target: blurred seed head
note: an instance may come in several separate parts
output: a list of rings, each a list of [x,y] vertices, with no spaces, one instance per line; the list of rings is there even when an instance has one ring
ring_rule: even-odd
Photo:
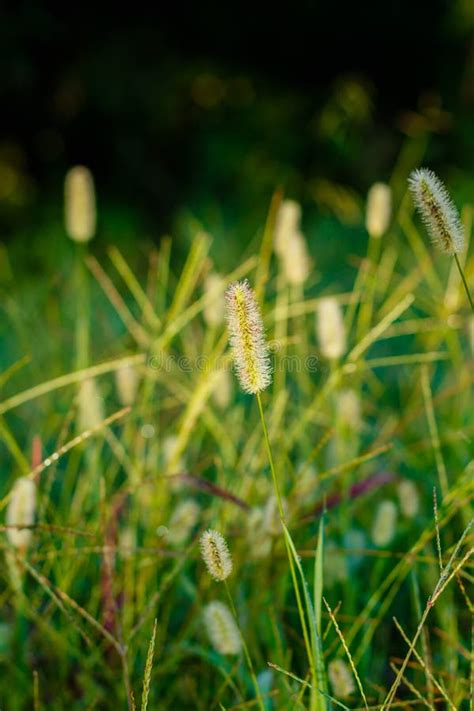
[[[200,507],[193,499],[186,499],[178,504],[171,517],[169,525],[168,539],[171,544],[176,545],[181,545],[187,541],[191,534],[199,519],[200,513]]]
[[[418,514],[419,508],[419,496],[417,488],[413,481],[404,478],[398,485],[397,490],[401,511],[404,516],[408,518],[414,518]]]
[[[247,280],[230,285],[226,293],[227,317],[228,327],[238,380],[243,391],[252,394],[258,393],[265,389],[271,383],[271,366],[268,348],[264,335],[263,323],[259,307]]]
[[[130,559],[132,557],[136,547],[136,533],[134,527],[128,526],[121,530],[119,536],[119,548],[122,558],[126,559]]]
[[[342,357],[346,351],[346,335],[342,311],[337,299],[333,297],[326,297],[319,301],[317,309],[317,320],[316,327],[318,340],[321,352],[323,356],[331,360],[336,360]]]
[[[34,481],[25,475],[16,480],[11,490],[11,494],[6,513],[6,524],[9,526],[30,526],[34,523],[36,508],[36,485]],[[31,529],[11,528],[7,528],[7,536],[11,544],[16,548],[22,550],[26,550],[31,541],[32,533]]]
[[[91,240],[96,230],[96,203],[93,177],[88,168],[78,165],[69,170],[65,179],[65,225],[68,236],[74,241],[83,243]]]
[[[422,168],[412,172],[409,178],[409,187],[416,205],[433,243],[444,253],[451,255],[464,251],[464,230],[457,210],[452,201],[446,188],[433,171]]]
[[[343,389],[337,395],[337,422],[344,428],[356,432],[360,430],[362,425],[361,410],[361,403],[360,398],[356,391],[352,389]]]
[[[162,460],[163,468],[166,474],[173,475],[181,473],[186,470],[186,462],[184,456],[178,450],[178,438],[175,434],[164,436],[161,446]],[[183,482],[179,477],[173,476],[170,480],[170,486],[173,491],[178,491],[183,489]]]
[[[215,530],[210,529],[202,534],[200,542],[201,554],[204,561],[211,576],[218,581],[223,581],[229,577],[232,571],[232,559],[226,542],[222,534]]]
[[[347,663],[341,659],[335,659],[328,663],[328,674],[334,695],[338,698],[346,698],[356,691],[352,673]]]
[[[140,379],[139,374],[135,366],[130,365],[125,365],[115,371],[115,376],[117,392],[120,402],[124,407],[133,405],[135,401]]]
[[[78,401],[78,426],[81,432],[92,429],[100,424],[105,418],[103,405],[103,401],[98,390],[96,379],[90,378],[81,382],[79,386]]]
[[[280,255],[280,259],[284,275],[287,282],[292,285],[303,285],[310,273],[311,263],[308,252],[305,238],[301,232],[294,232],[288,241],[285,251]]]
[[[390,544],[394,537],[396,531],[397,517],[397,508],[394,502],[390,500],[382,500],[378,506],[372,528],[372,539],[375,545],[379,547],[384,547]]]
[[[240,653],[242,647],[241,638],[237,625],[230,611],[226,605],[218,601],[213,601],[206,606],[204,610],[204,620],[207,633],[212,645],[220,654],[227,655],[236,655]]]
[[[214,272],[209,272],[205,278],[204,283],[204,293],[208,301],[204,309],[203,313],[206,324],[210,327],[217,327],[223,323],[225,316],[225,304],[222,296],[224,292],[225,283],[222,276]]]
[[[283,200],[279,208],[275,222],[274,237],[274,250],[277,255],[284,258],[289,243],[293,236],[300,231],[301,209],[300,205],[295,200]]]
[[[376,183],[370,188],[367,199],[366,222],[366,228],[370,236],[374,238],[379,238],[383,236],[387,230],[391,219],[391,191],[389,186],[383,183]]]

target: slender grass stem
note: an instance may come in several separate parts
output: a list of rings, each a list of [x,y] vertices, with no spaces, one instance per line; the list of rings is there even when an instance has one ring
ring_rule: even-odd
[[[474,302],[469,289],[465,276],[464,272],[461,265],[457,254],[455,252],[454,257],[455,261],[463,283],[464,289],[465,289],[472,312],[474,313]]]
[[[287,552],[290,568],[293,586],[296,598],[299,615],[307,654],[314,682],[314,686],[317,686],[317,678],[315,664],[311,648],[307,625],[302,603],[301,595],[298,584],[296,574],[294,563],[289,545],[285,535],[284,535],[285,545]],[[273,457],[261,400],[261,395],[257,391],[256,395],[266,448],[270,466],[280,519],[282,525],[283,533],[285,534],[285,518],[280,487],[276,474]],[[311,707],[314,708],[314,702],[312,701]]]
[[[86,254],[86,246],[77,243],[75,256],[76,264],[77,298],[76,333],[76,368],[81,369],[87,367],[89,358],[90,332],[89,322],[90,318],[90,301],[88,277],[84,261]]]
[[[226,580],[223,580],[230,608],[237,625],[239,632],[245,657],[256,693],[259,706],[261,711],[265,711],[265,709],[258,682],[248,648],[241,630],[236,609]]]

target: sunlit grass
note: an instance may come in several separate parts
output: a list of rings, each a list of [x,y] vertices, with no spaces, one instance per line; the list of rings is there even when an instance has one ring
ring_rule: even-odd
[[[473,511],[474,481],[473,354],[469,336],[471,315],[462,280],[442,255],[435,255],[414,216],[398,171],[393,175],[393,217],[371,215],[366,258],[356,261],[351,286],[341,284],[334,264],[334,287],[319,288],[317,235],[310,235],[311,257],[302,248],[298,209],[290,208],[290,233],[281,235],[281,192],[275,192],[261,237],[230,272],[214,278],[211,237],[199,230],[180,269],[169,238],[150,254],[146,268],[135,271],[114,244],[100,260],[90,247],[76,249],[77,302],[61,335],[44,328],[51,352],[62,351],[50,364],[38,360],[34,342],[1,372],[0,433],[4,461],[0,508],[9,512],[19,476],[35,481],[37,501],[34,523],[24,520],[23,536],[10,535],[16,523],[6,515],[1,531],[0,707],[56,710],[105,708],[229,709],[433,708],[471,709],[474,666],[472,655]],[[233,373],[223,306],[227,286],[247,277],[259,301],[274,374],[257,396],[243,394]],[[199,557],[199,538],[207,527],[222,532],[232,553],[233,572],[223,586],[209,578]],[[204,613],[214,601],[228,604],[241,641],[220,647],[207,632]],[[462,256],[462,273],[472,290],[474,261],[468,250]],[[291,230],[297,230],[299,269],[291,263]],[[471,209],[462,211],[466,241],[470,239]],[[337,688],[335,670],[352,680]],[[340,261],[355,263],[341,245]],[[63,297],[59,291],[53,301],[60,310]],[[278,254],[271,249],[277,226]],[[390,205],[383,187],[383,208]]]

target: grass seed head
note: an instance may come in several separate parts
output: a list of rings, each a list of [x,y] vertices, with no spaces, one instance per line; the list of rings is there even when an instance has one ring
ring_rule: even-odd
[[[262,317],[253,292],[247,280],[231,284],[226,293],[228,327],[238,380],[244,392],[252,394],[258,393],[265,389],[271,383],[271,366],[268,348],[265,338]]]
[[[274,249],[276,254],[280,257],[284,257],[287,251],[288,245],[294,234],[299,232],[300,228],[301,212],[301,207],[295,200],[283,200],[278,211],[275,224],[274,237]]]
[[[6,513],[6,523],[10,526],[30,526],[34,523],[36,508],[36,485],[34,481],[25,475],[16,480],[12,488],[11,494]],[[32,533],[31,529],[9,528],[7,531],[7,536],[11,544],[17,549],[26,550],[31,541]]]
[[[65,204],[65,224],[67,233],[70,238],[75,241],[84,243],[90,241],[94,235],[96,230],[96,203],[93,177],[90,171],[86,167],[78,165],[70,169],[66,175],[64,192]]]
[[[222,534],[215,530],[210,529],[202,534],[200,544],[202,557],[206,565],[211,576],[218,581],[224,581],[229,577],[232,571],[232,559],[226,542]]]
[[[379,238],[383,236],[387,230],[391,219],[391,191],[388,185],[381,183],[376,183],[370,188],[367,199],[366,220],[366,228],[370,236],[374,238]]]
[[[432,170],[421,168],[412,172],[409,178],[409,187],[416,205],[433,243],[444,253],[451,255],[464,251],[464,230],[458,212],[451,199],[445,187]]]
[[[225,308],[222,296],[224,289],[224,280],[221,275],[211,271],[206,277],[204,281],[204,293],[207,299],[207,303],[204,307],[203,313],[206,324],[210,327],[218,327],[223,323],[225,316]]]
[[[327,297],[320,300],[317,310],[317,335],[322,355],[331,360],[336,360],[342,357],[346,351],[346,335],[342,311],[337,299],[333,297]]]
[[[355,685],[352,673],[347,663],[341,659],[333,659],[328,666],[328,674],[334,694],[337,698],[346,698],[355,692]]]
[[[115,376],[117,392],[120,401],[123,406],[130,406],[134,404],[136,397],[140,379],[136,368],[130,365],[124,365],[115,372]]]
[[[375,545],[379,547],[385,547],[391,542],[395,534],[397,521],[397,508],[394,502],[389,500],[382,500],[377,509],[372,529],[372,539]]]
[[[227,655],[236,655],[240,653],[242,646],[241,639],[237,625],[230,611],[226,605],[218,601],[213,601],[206,606],[204,610],[204,620],[207,633],[212,645],[220,654]]]
[[[309,275],[311,264],[304,235],[300,232],[294,232],[288,241],[285,251],[280,254],[280,259],[284,275],[287,282],[292,285],[303,285]]]
[[[80,382],[78,397],[78,425],[81,432],[87,431],[96,427],[105,419],[103,401],[100,395],[95,379],[90,378]]]
[[[413,481],[404,478],[398,485],[397,490],[401,511],[404,516],[411,519],[417,516],[419,509],[419,496],[417,488]]]

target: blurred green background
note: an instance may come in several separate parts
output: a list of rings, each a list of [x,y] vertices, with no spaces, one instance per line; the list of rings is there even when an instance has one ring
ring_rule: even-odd
[[[49,278],[68,253],[62,225],[62,188],[65,171],[76,162],[89,166],[96,177],[100,221],[95,250],[112,241],[133,254],[169,232],[184,249],[197,222],[215,238],[213,253],[220,268],[231,268],[261,227],[273,191],[277,186],[304,204],[304,228],[313,250],[319,243],[318,264],[322,270],[338,253],[341,237],[333,238],[335,223],[346,225],[347,240],[357,252],[366,244],[361,203],[371,182],[388,179],[408,151],[407,168],[418,157],[439,172],[462,203],[474,194],[474,40],[474,3],[470,0],[369,1],[361,3],[304,2],[283,6],[261,3],[177,3],[136,10],[105,4],[93,7],[27,2],[1,11],[0,34],[0,241],[8,243],[10,264],[0,261],[2,284],[13,269],[13,280]]]

